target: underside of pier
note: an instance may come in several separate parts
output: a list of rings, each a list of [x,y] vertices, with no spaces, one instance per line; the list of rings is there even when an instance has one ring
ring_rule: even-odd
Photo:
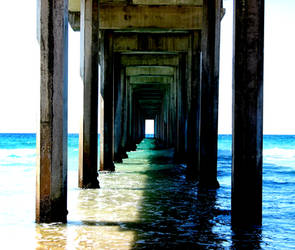
[[[199,182],[199,187],[209,190],[218,188],[217,168],[218,110],[220,26],[222,18],[225,13],[221,0],[57,0],[42,0],[39,5],[40,21],[41,79],[40,127],[38,135],[37,201],[36,222],[66,221],[67,209],[67,47],[68,20],[73,29],[81,33],[81,77],[83,81],[83,111],[79,141],[79,188],[99,188],[98,171],[116,171],[114,163],[120,162],[127,157],[127,151],[136,150],[136,146],[145,136],[145,120],[154,120],[154,134],[156,141],[166,148],[174,148],[174,162],[187,164],[187,176]],[[261,225],[262,210],[262,113],[264,0],[247,0],[245,1],[234,1],[235,11],[233,98],[233,163],[232,186],[232,225]],[[100,127],[100,145],[98,145],[98,127]],[[100,148],[100,162],[98,162],[98,148]]]

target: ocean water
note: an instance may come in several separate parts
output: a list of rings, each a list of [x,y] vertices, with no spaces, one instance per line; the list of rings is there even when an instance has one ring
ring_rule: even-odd
[[[231,166],[231,135],[220,135],[218,146],[218,179],[221,187],[216,191],[203,192],[197,188],[197,184],[186,180],[184,167],[175,165],[167,158],[162,157],[172,155],[171,150],[155,150],[151,139],[147,139],[139,146],[137,151],[129,153],[129,158],[124,160],[124,164],[116,164],[116,173],[101,173],[99,177],[101,189],[93,190],[82,190],[77,188],[78,150],[78,135],[70,133],[68,144],[68,208],[69,212],[67,224],[43,224],[39,225],[34,223],[35,203],[35,183],[36,139],[34,134],[0,134],[0,249],[195,249],[290,249],[295,248],[295,135],[265,135],[263,157],[263,227],[254,232],[238,233],[232,231],[230,224]]]

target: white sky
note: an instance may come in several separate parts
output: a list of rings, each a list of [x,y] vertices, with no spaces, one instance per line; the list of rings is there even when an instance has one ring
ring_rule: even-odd
[[[145,129],[145,134],[154,134],[154,120],[147,119],[146,121],[145,119],[145,125],[146,131]]]
[[[1,28],[0,51],[0,133],[11,132],[35,132],[37,123],[36,116],[39,106],[38,96],[39,92],[39,46],[36,40],[36,0],[24,1],[20,0],[2,1],[0,18]],[[294,70],[295,51],[294,47],[295,41],[295,0],[265,0],[266,4],[265,33],[264,111],[264,134],[295,134],[295,115],[293,115],[295,106],[295,82],[293,74]],[[219,103],[219,133],[231,133],[232,69],[232,0],[224,0],[224,6],[227,11],[222,23],[220,74]],[[80,51],[79,46],[79,33],[75,33],[70,28],[69,37],[69,132],[78,132],[79,128],[80,113],[82,106],[81,100],[82,84],[79,74]]]

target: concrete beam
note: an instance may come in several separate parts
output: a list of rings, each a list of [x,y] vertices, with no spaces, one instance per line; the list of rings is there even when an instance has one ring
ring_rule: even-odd
[[[157,93],[157,94],[150,95],[152,94],[149,93],[145,95],[140,94],[136,95],[139,100],[144,100],[142,101],[146,100],[149,101],[147,100],[152,100],[157,101],[162,100],[162,96]]]
[[[128,55],[124,54],[121,57],[121,64],[125,66],[140,66],[138,65],[145,66],[178,66],[178,56],[176,55],[158,55],[156,56],[152,54],[140,54],[136,55],[132,54]]]
[[[171,84],[172,80],[173,82],[173,77],[169,76],[129,76],[130,80],[129,83],[132,84],[154,84],[152,83],[159,84]]]
[[[80,12],[81,0],[68,0],[68,7],[69,11],[74,12]]]
[[[154,83],[152,84],[134,84],[129,86],[132,87],[132,91],[135,92],[140,92],[144,94],[143,92],[148,93],[151,91],[152,93],[150,94],[156,93],[163,95],[162,94],[166,89],[166,87],[170,85],[166,84],[160,84]]]
[[[155,105],[153,104],[161,104],[162,102],[162,100],[161,99],[157,100],[151,99],[148,100],[140,99],[138,100],[139,104],[147,105],[145,104],[153,105],[151,108]]]
[[[133,1],[125,0],[100,0],[101,5],[102,4],[106,3],[111,4],[109,3],[116,4],[128,4],[139,5],[137,4],[144,5],[185,5],[200,6],[203,4],[203,0],[131,0]],[[69,0],[69,10],[72,11],[80,11],[80,0]]]
[[[233,227],[250,227],[261,226],[262,222],[262,156],[263,134],[263,66],[264,44],[264,0],[247,0],[245,1],[235,1],[234,16],[235,20],[234,33],[234,63],[233,67],[234,71],[233,86],[233,148],[232,171],[232,223]]]
[[[109,5],[105,4],[100,6],[100,29],[112,29],[114,30],[118,29],[141,28],[155,28],[164,29],[187,30],[196,30],[202,28],[202,7],[196,6],[157,6],[135,5]]]
[[[161,76],[159,75],[169,76],[173,76],[174,72],[174,67],[153,66],[133,66],[129,67],[126,67],[126,74],[127,76],[131,76],[150,75],[154,75]]]
[[[69,19],[69,23],[74,31],[80,31],[80,12],[78,11],[69,11],[68,15]]]
[[[98,63],[99,43],[97,33],[98,35],[98,1],[94,0],[81,0],[83,14],[82,14],[84,26],[82,35],[83,35],[84,60],[83,79],[83,114],[79,137],[79,188],[99,188],[99,184],[97,179],[98,175],[97,167],[98,139]]]
[[[114,42],[114,51],[120,52],[131,51],[149,51],[180,52],[187,51],[189,44],[190,33],[186,32],[180,33],[143,33],[142,31],[138,33],[125,32],[115,33]]]
[[[40,45],[41,55],[41,80],[40,109],[40,121],[37,134],[37,173],[36,194],[36,223],[66,222],[67,218],[67,96],[68,66],[67,62],[68,58],[68,1],[52,0],[45,0],[40,2],[40,12],[41,24],[40,29],[41,41]]]
[[[134,4],[149,5],[185,5],[200,6],[203,4],[203,0],[132,0],[133,5]]]

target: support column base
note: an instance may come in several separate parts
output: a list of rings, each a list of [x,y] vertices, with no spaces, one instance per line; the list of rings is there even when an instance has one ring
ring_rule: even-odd
[[[128,154],[124,151],[121,156],[122,158],[123,159],[124,159],[128,158]]]
[[[113,162],[109,163],[104,163],[103,167],[100,167],[100,171],[105,171],[114,172],[115,170],[115,166]]]
[[[137,148],[136,144],[131,144],[127,146],[126,149],[128,151],[135,151]]]
[[[122,163],[123,161],[121,156],[116,156],[114,160],[115,163]]]
[[[100,187],[98,180],[94,180],[88,183],[83,185],[81,188],[86,189],[99,189]]]
[[[117,163],[122,163],[124,158],[128,158],[128,156],[126,152],[122,150],[120,150],[114,157],[114,162]]]
[[[185,153],[183,152],[175,152],[174,155],[174,161],[177,163],[185,163]]]
[[[42,213],[36,216],[36,223],[50,223],[59,222],[66,223],[67,221],[67,217],[68,211],[65,207],[64,201],[62,200],[54,200],[56,201],[47,202],[43,202],[41,209],[41,211]]]
[[[197,168],[197,166],[193,165],[195,166],[187,164],[186,173],[186,179],[191,180],[189,181],[194,181],[199,180],[199,172]]]
[[[218,189],[220,186],[219,182],[216,180],[209,180],[211,181],[206,180],[202,181],[200,179],[199,184],[198,186],[203,189]]]
[[[86,189],[96,189],[100,188],[99,182],[97,178],[98,178],[98,174],[96,174],[95,178],[81,180],[79,183],[79,188]]]

